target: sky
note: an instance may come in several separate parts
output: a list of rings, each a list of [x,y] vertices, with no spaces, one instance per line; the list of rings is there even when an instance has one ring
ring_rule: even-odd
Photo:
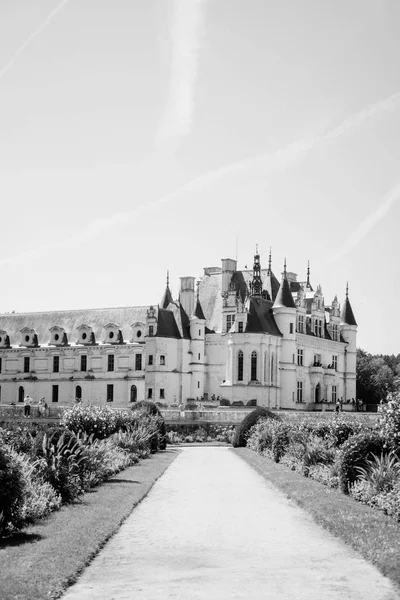
[[[178,297],[180,276],[202,277],[204,267],[221,265],[221,258],[238,258],[238,268],[251,265],[257,243],[265,267],[272,247],[272,266],[279,279],[285,257],[288,269],[304,280],[309,259],[312,285],[320,284],[328,305],[336,294],[343,303],[348,280],[350,299],[358,325],[358,346],[371,353],[400,354],[399,272],[400,174],[400,4],[395,0],[337,0],[333,2],[285,0],[112,0],[2,0],[0,7],[0,313],[157,304],[162,298],[168,269],[173,297]]]

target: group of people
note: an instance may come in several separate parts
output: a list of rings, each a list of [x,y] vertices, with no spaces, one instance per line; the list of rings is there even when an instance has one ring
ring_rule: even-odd
[[[37,408],[38,412],[38,416],[45,417],[47,416],[48,406],[46,402],[44,396],[37,400],[33,398],[28,395],[26,395],[24,399],[24,415],[26,418],[31,416],[31,408]]]

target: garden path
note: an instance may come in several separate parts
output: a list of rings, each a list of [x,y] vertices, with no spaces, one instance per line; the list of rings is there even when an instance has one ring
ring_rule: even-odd
[[[64,600],[184,600],[237,600],[242,599],[323,600],[394,600],[399,598],[389,580],[338,540],[314,523],[310,517],[265,480],[227,447],[185,447],[140,505],[136,508],[79,579],[65,594]]]

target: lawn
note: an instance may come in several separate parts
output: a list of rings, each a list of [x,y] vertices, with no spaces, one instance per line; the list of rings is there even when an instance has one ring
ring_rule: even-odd
[[[307,478],[286,467],[256,453],[248,448],[231,449],[261,475],[313,517],[316,522],[350,546],[399,586],[400,594],[400,523],[381,512],[364,505],[343,494],[339,490],[329,488],[311,478]]]
[[[0,600],[38,600],[59,598],[68,586],[75,582],[78,576],[115,532],[137,504],[147,495],[153,485],[176,457],[180,450],[170,448],[163,452],[159,452],[122,471],[103,484],[82,496],[81,501],[68,505],[64,505],[60,510],[41,522],[28,527],[12,537],[0,540]]]

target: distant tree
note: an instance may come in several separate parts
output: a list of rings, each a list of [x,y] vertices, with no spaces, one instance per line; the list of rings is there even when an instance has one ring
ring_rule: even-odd
[[[387,395],[396,389],[400,380],[400,356],[374,355],[368,353],[361,349],[357,349],[357,373],[356,377],[357,389],[357,397],[361,398],[366,404],[378,403],[386,399]]]

